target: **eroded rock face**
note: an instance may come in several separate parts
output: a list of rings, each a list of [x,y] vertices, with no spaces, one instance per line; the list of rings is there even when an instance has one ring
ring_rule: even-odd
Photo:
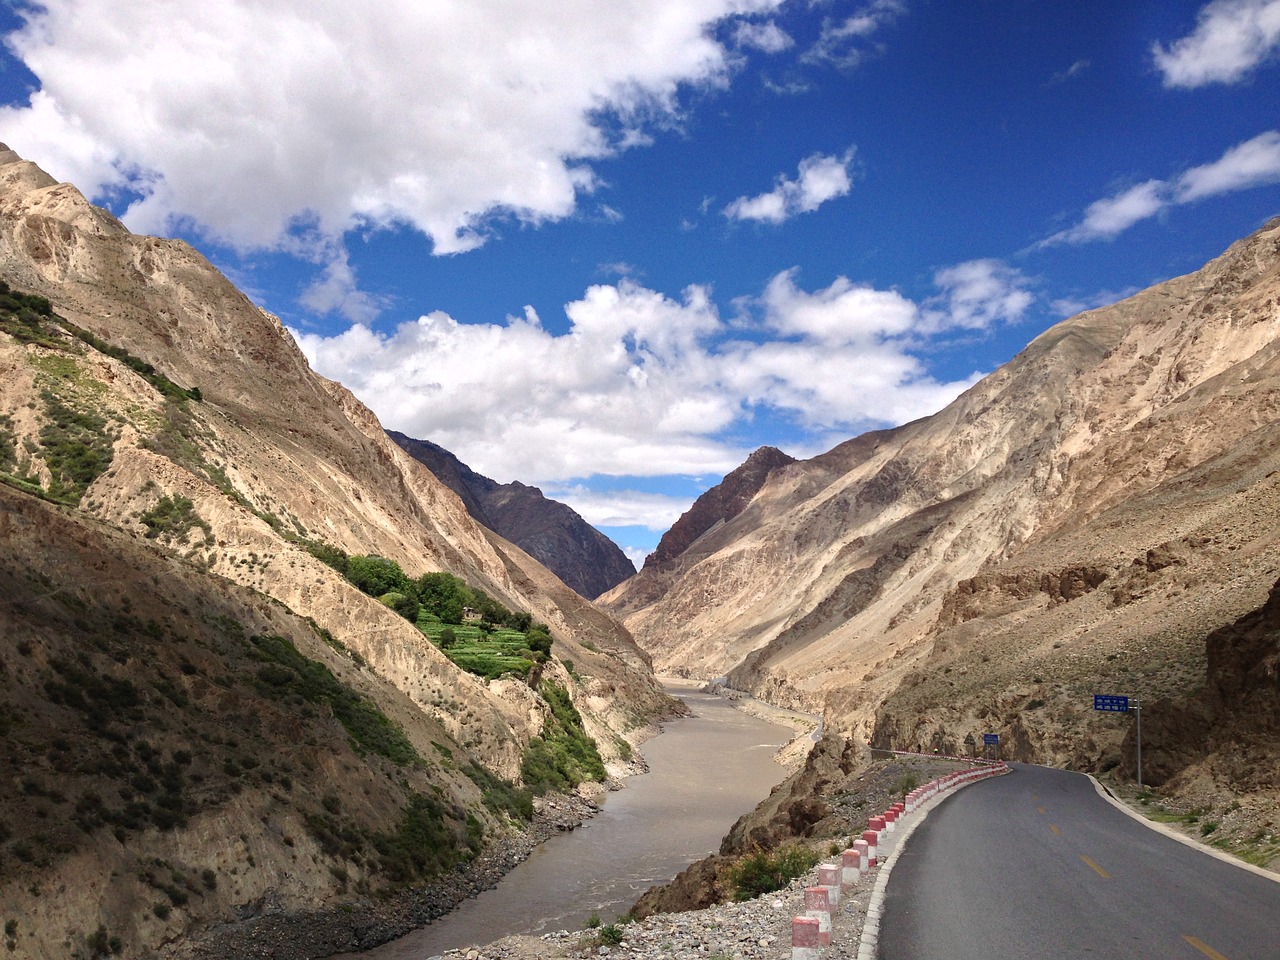
[[[1206,641],[1207,665],[1204,687],[1198,695],[1178,701],[1167,698],[1153,704],[1144,717],[1144,778],[1154,786],[1192,775],[1200,766],[1242,794],[1264,790],[1280,793],[1280,581],[1276,581],[1264,606],[1211,633]],[[1126,738],[1124,768],[1133,773],[1132,738]]]

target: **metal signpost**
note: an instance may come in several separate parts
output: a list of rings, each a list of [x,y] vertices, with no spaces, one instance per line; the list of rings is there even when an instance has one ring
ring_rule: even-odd
[[[1139,698],[1131,698],[1127,696],[1094,694],[1094,711],[1127,713],[1131,710],[1130,701],[1136,720],[1136,758],[1137,782],[1139,790],[1143,790],[1142,771],[1141,713],[1141,704]]]
[[[998,759],[998,754],[999,734],[987,733],[983,735],[984,753],[987,759]]]

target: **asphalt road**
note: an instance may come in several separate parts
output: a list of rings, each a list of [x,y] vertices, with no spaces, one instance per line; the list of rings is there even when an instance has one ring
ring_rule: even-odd
[[[1099,797],[1089,779],[1081,775],[1015,764],[1014,773],[965,787],[933,810],[898,856],[888,883],[879,940],[879,960],[1244,960],[1280,960],[1280,884],[1209,856],[1146,827]]]

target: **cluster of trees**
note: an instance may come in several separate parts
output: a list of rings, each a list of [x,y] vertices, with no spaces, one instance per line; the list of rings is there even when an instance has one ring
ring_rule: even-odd
[[[361,591],[380,600],[412,622],[417,623],[423,613],[431,614],[445,624],[462,625],[468,610],[478,619],[481,629],[505,627],[527,634],[532,649],[549,653],[551,640],[547,626],[533,622],[531,614],[509,610],[481,589],[473,587],[454,575],[443,572],[426,573],[417,578],[410,578],[395,561],[376,555],[349,555],[338,548],[320,542],[307,542],[307,548],[311,554],[339,572]]]

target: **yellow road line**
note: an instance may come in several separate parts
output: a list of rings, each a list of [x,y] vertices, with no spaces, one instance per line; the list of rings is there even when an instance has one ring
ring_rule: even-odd
[[[1212,960],[1228,960],[1225,956],[1207,945],[1194,936],[1184,934],[1183,939]]]
[[[1062,836],[1062,832],[1060,828],[1055,824],[1051,823],[1049,826],[1051,831],[1056,835]]]
[[[1104,878],[1111,878],[1112,876],[1089,857],[1081,854],[1081,859],[1092,869]]]

